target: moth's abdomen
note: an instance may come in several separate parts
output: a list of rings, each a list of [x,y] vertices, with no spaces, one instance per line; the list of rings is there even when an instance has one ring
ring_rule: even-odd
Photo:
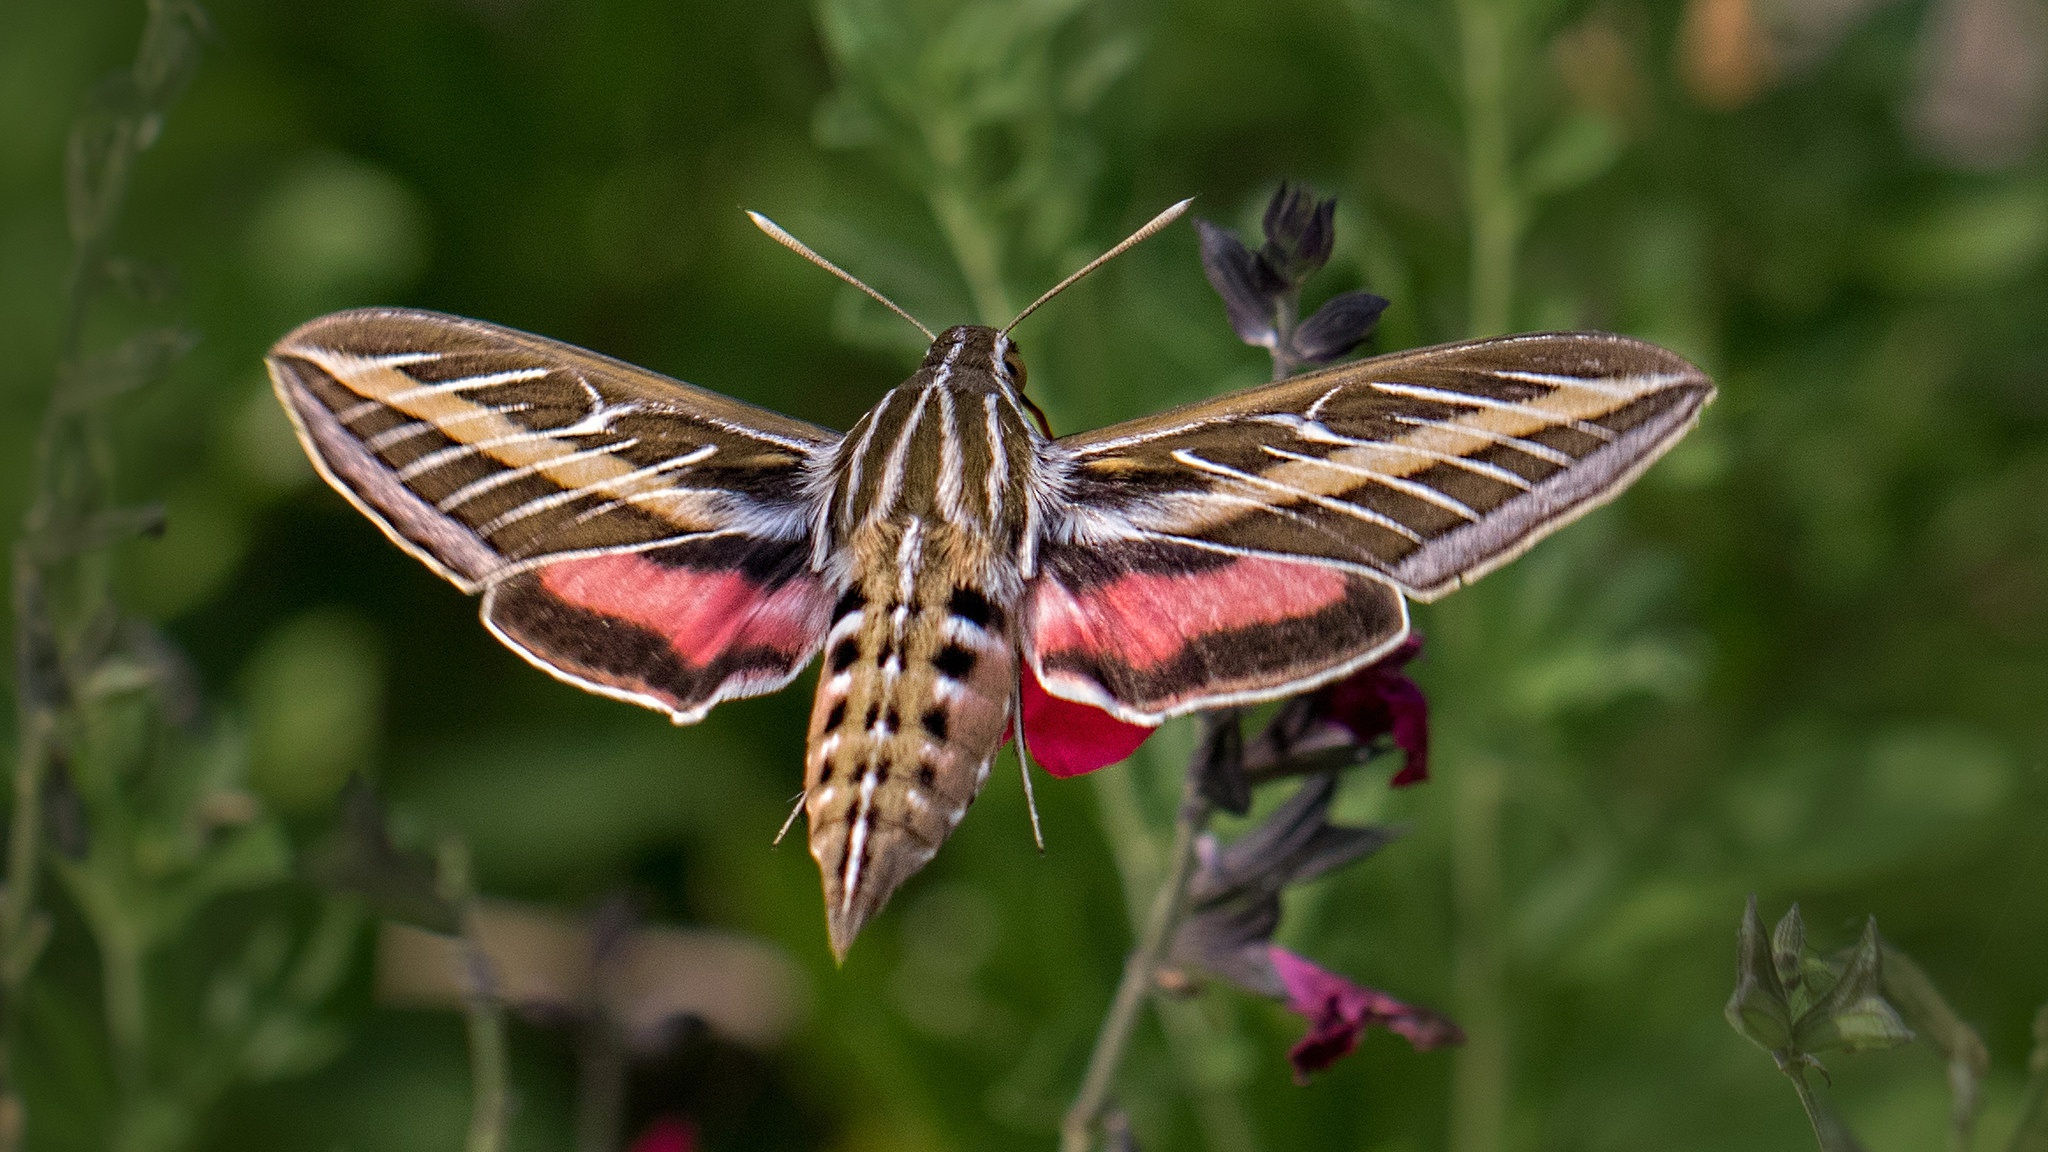
[[[831,946],[842,957],[865,921],[940,848],[980,790],[1004,730],[1017,671],[1009,629],[1012,608],[974,585],[945,578],[942,567],[914,562],[907,576],[901,567],[859,573],[834,610],[809,731],[805,800],[811,852],[821,868]]]

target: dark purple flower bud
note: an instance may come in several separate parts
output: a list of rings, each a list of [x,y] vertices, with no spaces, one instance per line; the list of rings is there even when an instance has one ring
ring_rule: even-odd
[[[1198,909],[1235,899],[1275,898],[1290,884],[1305,882],[1377,851],[1401,835],[1398,829],[1377,826],[1353,827],[1329,824],[1327,816],[1338,786],[1336,774],[1323,774],[1308,780],[1261,824],[1226,847],[1218,848],[1213,841],[1204,842],[1200,866],[1188,889],[1191,902]]]
[[[1276,302],[1288,289],[1233,233],[1199,217],[1194,221],[1199,237],[1205,275],[1223,301],[1232,327],[1244,343],[1271,349],[1278,345]]]
[[[1197,843],[1199,865],[1188,891],[1193,910],[1177,931],[1170,953],[1170,963],[1203,972],[1257,995],[1284,1002],[1311,1020],[1311,1033],[1290,1053],[1300,1079],[1351,1051],[1364,1029],[1381,1025],[1407,1037],[1420,1049],[1459,1041],[1463,1036],[1447,1020],[1336,976],[1271,944],[1281,916],[1281,894],[1288,885],[1307,881],[1378,850],[1401,834],[1396,828],[1333,826],[1327,818],[1338,780],[1334,772],[1313,777],[1254,830],[1225,847],[1209,836]]]
[[[1298,286],[1327,262],[1334,244],[1334,199],[1318,201],[1307,187],[1283,183],[1269,201],[1262,221],[1266,241],[1259,253],[1260,259],[1288,286]]]
[[[1428,703],[1420,689],[1402,670],[1421,650],[1421,637],[1411,634],[1404,643],[1383,659],[1345,679],[1318,691],[1314,706],[1323,717],[1348,729],[1362,744],[1388,735],[1406,754],[1406,763],[1389,783],[1398,788],[1428,779]]]
[[[1285,1000],[1285,988],[1269,958],[1270,943],[1278,925],[1281,909],[1279,898],[1222,904],[1189,917],[1178,927],[1169,958],[1174,966],[1199,971],[1267,999]]]
[[[1244,744],[1241,724],[1235,709],[1224,709],[1206,716],[1203,742],[1190,768],[1198,774],[1198,787],[1204,798],[1224,811],[1241,816],[1249,812],[1252,801],[1251,785],[1244,771]]]
[[[462,930],[459,909],[441,892],[435,862],[421,854],[395,846],[375,791],[358,775],[342,789],[338,827],[329,840],[309,854],[306,871],[321,886],[362,899],[378,915],[442,934],[457,934]]]
[[[1365,291],[1352,291],[1333,297],[1294,331],[1291,342],[1296,359],[1308,363],[1329,363],[1347,354],[1370,335],[1389,302],[1384,298]]]
[[[1377,1025],[1404,1037],[1419,1051],[1464,1043],[1464,1033],[1453,1021],[1433,1011],[1408,1004],[1326,970],[1289,951],[1276,947],[1269,949],[1270,961],[1285,989],[1288,1007],[1310,1020],[1310,1032],[1289,1052],[1298,1083],[1306,1083],[1311,1073],[1325,1069],[1354,1050],[1363,1032]]]

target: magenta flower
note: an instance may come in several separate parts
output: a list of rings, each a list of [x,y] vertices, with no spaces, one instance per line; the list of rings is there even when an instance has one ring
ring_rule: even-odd
[[[664,1115],[649,1123],[630,1144],[629,1152],[696,1152],[698,1145],[698,1133],[695,1125],[688,1119],[672,1115]]]
[[[1411,633],[1403,643],[1381,660],[1317,692],[1312,703],[1320,717],[1344,727],[1359,743],[1369,743],[1384,735],[1406,753],[1405,765],[1389,782],[1397,788],[1428,779],[1428,705],[1422,691],[1402,669],[1421,652],[1421,636]]]
[[[1379,991],[1356,984],[1282,948],[1270,945],[1267,953],[1284,986],[1288,1007],[1309,1020],[1311,1029],[1288,1053],[1298,1083],[1307,1083],[1311,1074],[1325,1069],[1353,1051],[1364,1032],[1377,1025],[1407,1039],[1418,1052],[1463,1043],[1464,1035],[1456,1024],[1435,1012],[1401,1002]]]
[[[1310,776],[1296,792],[1257,827],[1225,847],[1206,837],[1199,845],[1199,867],[1188,889],[1191,907],[1170,951],[1171,964],[1211,975],[1254,994],[1284,1003],[1310,1021],[1309,1032],[1289,1053],[1300,1081],[1351,1052],[1365,1030],[1378,1025],[1405,1037],[1420,1051],[1463,1041],[1463,1033],[1447,1018],[1354,983],[1272,943],[1281,920],[1283,891],[1374,853],[1399,836],[1394,828],[1330,824],[1326,818],[1338,784],[1334,772]]]
[[[1045,690],[1026,661],[1022,668],[1021,709],[1025,740],[1031,756],[1054,777],[1066,778],[1084,774],[1127,758],[1156,728],[1123,722],[1100,708],[1055,697]]]

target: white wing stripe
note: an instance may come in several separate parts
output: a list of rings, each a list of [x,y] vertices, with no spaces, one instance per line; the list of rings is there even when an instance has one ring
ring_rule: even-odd
[[[477,529],[478,533],[487,537],[518,521],[587,496],[599,494],[628,501],[643,493],[633,491],[634,485],[660,476],[669,471],[694,464],[708,458],[717,451],[717,446],[706,444],[686,454],[578,487],[570,488],[528,501],[511,509]]]
[[[1274,457],[1360,477],[1435,505],[1471,521],[1479,520],[1481,514],[1469,506],[1427,485],[1372,469],[1334,459],[1290,452],[1264,444],[1263,450]]]
[[[639,442],[636,438],[613,444],[606,444],[533,462],[486,476],[461,487],[435,504],[438,510],[446,514],[464,504],[501,486],[538,474],[546,468],[569,464],[585,459],[608,455],[631,448]]]
[[[415,387],[394,392],[383,398],[384,402],[399,408],[424,396],[440,393],[456,393],[547,376],[553,369],[542,366],[504,371],[419,385]]]
[[[1247,485],[1278,491],[1392,531],[1418,544],[1422,543],[1423,537],[1408,526],[1374,511],[1312,491],[1223,465],[1206,459],[1189,450],[1179,449],[1172,454],[1176,461],[1199,470],[1229,477]]]
[[[1609,430],[1577,418],[1569,413],[1552,410],[1528,401],[1509,401],[1472,394],[1388,381],[1369,381],[1369,387],[1390,394],[1460,406],[1534,415],[1608,442],[1615,440],[1615,434]]]
[[[1581,389],[1624,401],[1631,401],[1690,379],[1687,375],[1676,373],[1657,373],[1604,377],[1588,377],[1518,370],[1496,370],[1491,374],[1498,378],[1538,384],[1567,389]]]
[[[1443,421],[1403,415],[1394,417],[1396,422],[1415,427],[1424,431],[1434,431],[1446,435],[1460,435],[1503,446],[1561,468],[1568,468],[1578,462],[1574,457],[1543,444],[1486,427],[1482,424],[1462,421]],[[1404,438],[1397,445],[1405,449],[1409,447]],[[1520,487],[1529,487],[1527,480],[1520,480]]]

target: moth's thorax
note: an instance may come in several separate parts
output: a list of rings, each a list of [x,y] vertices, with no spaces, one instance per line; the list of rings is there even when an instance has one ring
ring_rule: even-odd
[[[883,397],[846,436],[834,455],[821,535],[837,551],[849,547],[861,527],[913,518],[956,526],[992,555],[1020,556],[1037,520],[1043,438],[1030,420],[1021,398],[1024,370],[1009,339],[989,327],[963,326],[946,330],[934,341],[919,371]]]

